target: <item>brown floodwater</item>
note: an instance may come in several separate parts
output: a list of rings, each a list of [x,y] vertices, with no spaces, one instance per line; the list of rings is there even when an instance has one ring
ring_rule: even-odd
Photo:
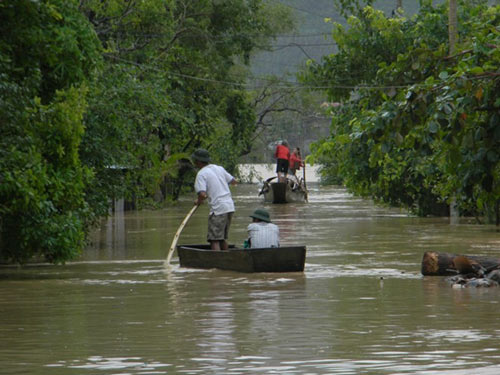
[[[305,244],[307,248],[305,273],[247,274],[215,270],[197,270],[180,268],[175,254],[169,268],[164,262],[174,234],[193,202],[194,196],[183,197],[179,205],[161,210],[119,213],[108,219],[92,234],[92,241],[80,259],[62,266],[36,265],[0,268],[0,374],[100,374],[104,375],[145,374],[388,374],[489,375],[500,373],[500,288],[480,289],[454,289],[441,277],[421,277],[420,266],[423,253],[428,250],[500,257],[500,234],[495,226],[480,226],[467,221],[452,226],[446,218],[417,218],[399,210],[375,205],[372,201],[353,197],[341,188],[310,184],[309,204],[265,205],[281,232],[282,244]],[[243,244],[250,213],[264,204],[257,195],[258,185],[238,185],[233,191],[237,210],[230,235],[231,243]],[[208,209],[204,206],[195,213],[183,231],[179,243],[204,243]]]

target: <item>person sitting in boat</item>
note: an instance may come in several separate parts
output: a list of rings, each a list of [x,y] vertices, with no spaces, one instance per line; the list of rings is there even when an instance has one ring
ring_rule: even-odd
[[[228,246],[227,239],[231,221],[235,208],[230,189],[228,184],[236,185],[236,180],[223,167],[210,163],[211,159],[208,151],[204,149],[197,149],[191,156],[194,164],[199,170],[196,176],[194,188],[197,194],[196,205],[201,205],[207,198],[210,208],[207,239],[210,242],[212,250],[227,250]]]
[[[261,248],[280,247],[279,238],[279,227],[271,222],[270,215],[267,210],[260,208],[254,211],[250,216],[253,219],[251,224],[249,224],[247,228],[249,236],[248,240],[246,242],[247,247],[254,248]]]
[[[288,171],[290,154],[288,142],[284,139],[281,143],[277,145],[275,152],[275,156],[277,159],[277,164],[276,171],[278,179],[278,182],[284,182]]]

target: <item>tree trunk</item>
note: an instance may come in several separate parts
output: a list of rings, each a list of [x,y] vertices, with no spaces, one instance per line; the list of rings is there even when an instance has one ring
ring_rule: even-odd
[[[449,19],[448,23],[449,29],[449,54],[452,55],[455,53],[456,44],[458,37],[458,29],[457,10],[458,6],[457,5],[457,0],[449,0]]]
[[[403,1],[401,0],[397,0],[396,3],[396,9],[400,9],[401,8],[402,10],[403,6]]]
[[[449,0],[449,18],[448,22],[449,38],[449,55],[451,56],[455,54],[456,44],[458,37],[458,31],[457,8],[457,0]],[[458,219],[459,215],[458,208],[456,205],[456,198],[453,194],[450,204],[450,224],[458,224]]]
[[[464,258],[470,261],[470,263],[477,264],[487,270],[500,266],[500,258],[496,258],[477,256],[466,256],[447,253],[435,252],[430,251],[424,253],[421,265],[421,273],[425,276],[445,276],[458,274],[459,272],[455,266],[455,260],[459,259],[463,260]]]

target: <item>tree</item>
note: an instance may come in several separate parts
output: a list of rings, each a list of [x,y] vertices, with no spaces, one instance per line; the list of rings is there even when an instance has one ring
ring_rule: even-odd
[[[238,156],[250,147],[249,140],[256,125],[251,99],[246,90],[246,64],[251,53],[275,34],[289,27],[290,13],[282,6],[258,0],[150,0],[138,2],[117,0],[21,1],[0,3],[0,78],[2,127],[0,131],[0,252],[1,260],[24,262],[36,255],[52,262],[63,262],[76,256],[83,246],[90,225],[108,212],[111,200],[126,196],[147,202],[162,189],[165,198],[176,198],[191,170],[182,161],[197,147],[207,147],[231,168]]]
[[[190,170],[181,161],[197,147],[211,148],[215,157],[232,166],[239,155],[250,147],[249,140],[256,125],[251,99],[246,91],[245,82],[248,73],[244,67],[251,53],[275,34],[289,27],[289,14],[284,7],[258,0],[148,0],[139,2],[118,0],[21,1],[0,3],[0,114],[2,121],[0,137],[0,258],[4,261],[24,262],[36,255],[52,262],[63,262],[76,256],[83,246],[89,226],[108,211],[110,200],[125,196],[138,198],[140,203],[150,199],[163,187],[164,197],[177,197]],[[232,153],[222,152],[229,143]]]
[[[312,64],[303,79],[316,85],[327,81],[332,87],[328,92],[330,100],[341,104],[331,108],[332,130],[330,137],[316,144],[314,159],[328,162],[335,167],[329,170],[338,174],[352,191],[392,204],[404,206],[421,215],[447,214],[446,206],[455,196],[460,212],[500,223],[500,202],[499,164],[500,134],[498,130],[500,103],[497,98],[500,81],[497,71],[500,64],[500,56],[497,52],[500,38],[498,27],[500,11],[499,7],[488,7],[485,2],[460,2],[460,41],[456,46],[455,54],[450,55],[447,25],[449,9],[444,5],[433,7],[430,2],[424,1],[419,14],[413,19],[389,19],[369,8],[365,9],[365,22],[355,19],[350,20],[351,28],[347,31],[338,26],[334,30],[334,36],[339,46],[339,52],[325,59],[321,65]],[[362,61],[371,61],[377,69],[354,70]],[[355,71],[348,84],[345,80],[345,72]]]
[[[75,256],[83,246],[90,219],[88,208],[84,198],[84,188],[92,179],[91,171],[82,165],[78,155],[78,149],[84,129],[82,121],[83,114],[86,110],[87,80],[91,79],[100,59],[100,45],[91,27],[78,11],[75,1],[35,1],[0,2],[0,115],[2,125],[0,129],[0,257],[2,261],[24,262],[34,256],[53,262],[62,262]]]
[[[256,114],[256,129],[252,136],[252,152],[248,152],[247,161],[262,163],[274,160],[274,148],[277,140],[285,139],[294,147],[302,147],[303,157],[309,142],[312,138],[317,139],[318,133],[317,125],[322,122],[326,125],[327,118],[318,113],[318,108],[323,100],[323,96],[303,89],[296,84],[286,83],[275,77],[269,77],[261,80],[261,88],[252,92],[253,104]]]
[[[184,165],[176,162],[189,156],[196,147],[204,147],[213,152],[215,160],[224,164],[227,169],[233,171],[238,157],[247,152],[251,146],[250,140],[256,125],[250,97],[245,86],[249,71],[245,66],[252,52],[264,45],[273,35],[289,28],[291,24],[290,12],[282,6],[257,0],[217,1],[172,0],[167,2],[155,0],[138,3],[116,0],[105,2],[86,0],[81,2],[82,10],[93,24],[106,50],[106,64],[101,78],[92,89],[98,93],[91,102],[86,121],[87,130],[82,151],[82,159],[95,170],[101,184],[95,186],[88,192],[95,205],[105,212],[109,198],[124,196],[139,198],[150,198],[161,185],[164,198],[177,198],[190,173]],[[120,166],[121,174],[109,166]]]
[[[374,0],[335,0],[335,4],[337,8],[341,15],[345,16],[346,18],[351,15],[354,15],[358,17],[362,17],[364,7],[371,6],[374,2]]]

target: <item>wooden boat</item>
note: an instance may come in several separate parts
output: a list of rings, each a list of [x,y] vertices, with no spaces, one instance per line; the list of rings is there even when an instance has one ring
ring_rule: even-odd
[[[268,179],[264,182],[259,194],[264,196],[264,201],[272,203],[288,203],[303,202],[307,201],[307,190],[303,179],[287,178],[282,182],[273,182],[276,176]]]
[[[201,245],[178,245],[177,248],[180,265],[181,267],[210,269],[214,268],[248,273],[259,272],[302,272],[304,269],[306,250],[306,246],[291,246],[275,248],[265,248],[243,249],[232,246],[227,250],[211,250],[209,244]]]

